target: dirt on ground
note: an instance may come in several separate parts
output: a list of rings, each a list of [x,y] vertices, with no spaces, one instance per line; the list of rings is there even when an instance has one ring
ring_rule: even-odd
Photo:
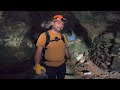
[[[71,73],[71,76],[69,75],[66,76],[66,79],[120,79],[120,73],[116,71],[111,71],[111,72],[106,70],[106,71],[101,69],[90,60],[86,60],[86,61],[82,63],[80,62],[77,63],[74,68],[74,74],[72,75]]]

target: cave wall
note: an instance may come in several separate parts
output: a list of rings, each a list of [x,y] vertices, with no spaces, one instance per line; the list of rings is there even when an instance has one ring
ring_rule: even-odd
[[[110,21],[113,21],[119,19],[119,15],[114,11],[0,11],[0,50],[1,48],[0,55],[0,62],[3,67],[7,67],[8,68],[15,65],[17,63],[23,63],[20,65],[23,65],[24,61],[32,61],[35,49],[36,48],[34,43],[31,40],[31,33],[36,33],[34,32],[41,33],[49,29],[41,26],[42,23],[45,22],[44,24],[49,24],[46,22],[50,21],[53,15],[58,14],[63,14],[67,20],[68,23],[65,26],[62,32],[66,34],[67,35],[72,33],[72,31],[74,32],[76,36],[79,40],[73,44],[72,43],[69,47],[69,49],[74,51],[77,55],[81,53],[88,52],[86,51],[94,45],[92,45],[94,40],[94,39],[102,33],[106,31],[107,30],[111,30],[107,27],[111,25]],[[116,27],[112,27],[110,28],[114,28]],[[3,70],[3,68],[0,69]],[[74,54],[73,57],[74,59]]]
[[[29,19],[30,21],[29,12],[23,11],[5,11],[1,12],[3,13],[1,17],[0,32],[0,62],[1,66],[0,71],[3,72],[7,72],[11,71],[12,69],[14,70],[18,64],[18,62],[21,67],[21,69],[25,66],[24,61],[31,61],[31,60],[33,56],[35,47],[30,40],[29,35],[28,37],[27,33],[30,29],[30,26]],[[4,68],[7,68],[7,70],[5,71],[4,70]]]

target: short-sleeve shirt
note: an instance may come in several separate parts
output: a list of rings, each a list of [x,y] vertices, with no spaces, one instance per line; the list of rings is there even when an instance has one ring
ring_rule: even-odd
[[[48,32],[50,36],[50,40],[55,40],[55,37],[57,37],[61,40],[57,41],[48,42],[50,43],[47,45],[47,49],[45,53],[45,56],[46,60],[49,60],[45,62],[48,66],[60,66],[63,62],[64,64],[65,59],[64,61],[65,53],[65,52],[67,41],[65,34],[64,36],[63,34],[65,42],[61,39],[61,34],[59,33],[55,33],[51,31],[53,30],[49,30]],[[46,37],[45,32],[40,35],[36,44],[37,47],[44,47],[46,42]]]

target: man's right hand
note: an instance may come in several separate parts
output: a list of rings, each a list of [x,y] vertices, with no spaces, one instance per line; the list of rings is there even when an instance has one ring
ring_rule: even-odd
[[[42,66],[40,64],[36,64],[34,67],[34,69],[36,72],[36,74],[40,75],[42,73],[42,69],[45,73],[46,71],[46,69]]]

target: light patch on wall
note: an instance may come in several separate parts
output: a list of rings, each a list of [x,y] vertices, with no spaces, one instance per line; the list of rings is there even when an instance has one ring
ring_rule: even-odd
[[[33,42],[32,44],[29,40],[27,43],[27,47],[28,46],[31,48],[33,48]]]
[[[72,35],[67,35],[67,39],[70,43],[70,41],[75,41],[76,39],[76,34],[75,36],[74,32],[72,32]]]
[[[20,47],[21,42],[22,44],[23,37],[18,37],[20,38],[16,37],[15,37],[11,35],[9,38],[10,39],[5,40],[7,41],[5,45],[6,46],[19,47]]]
[[[41,25],[41,27],[45,28],[49,28],[52,24],[52,22],[50,21],[43,21]]]
[[[20,47],[21,43],[23,42],[24,36],[27,32],[29,29],[29,27],[23,22],[15,22],[14,24],[6,26],[5,28],[4,26],[4,31],[7,31],[4,33],[4,37],[5,36],[8,38],[3,38],[0,40],[0,44],[5,46],[12,47]]]

